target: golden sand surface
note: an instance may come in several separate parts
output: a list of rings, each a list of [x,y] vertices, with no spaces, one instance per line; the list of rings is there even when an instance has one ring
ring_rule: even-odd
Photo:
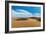
[[[13,28],[24,27],[40,27],[41,23],[41,22],[35,19],[31,19],[25,20],[20,20],[12,19],[12,25],[11,23],[12,27]]]

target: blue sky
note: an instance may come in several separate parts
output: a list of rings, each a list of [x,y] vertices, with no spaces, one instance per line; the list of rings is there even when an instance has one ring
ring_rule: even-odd
[[[26,6],[12,6],[12,10],[23,9],[23,10],[27,10],[29,12],[36,13],[40,13],[41,9],[40,7],[36,7]]]
[[[32,13],[32,15],[36,16],[37,13],[37,17],[39,15],[40,17],[41,7],[37,7],[29,6],[12,6],[12,8],[11,9],[15,11],[13,12],[23,12],[18,10],[26,10],[27,12]]]

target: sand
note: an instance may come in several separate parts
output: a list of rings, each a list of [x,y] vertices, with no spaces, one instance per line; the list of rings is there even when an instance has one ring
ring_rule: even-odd
[[[12,27],[13,28],[24,27],[40,27],[41,23],[41,22],[35,19],[31,19],[25,20],[20,20],[12,19],[12,25],[11,23]]]

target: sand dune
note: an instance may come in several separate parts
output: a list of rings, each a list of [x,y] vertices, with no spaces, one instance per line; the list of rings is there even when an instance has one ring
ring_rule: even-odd
[[[35,19],[33,19],[21,20],[12,19],[12,28],[21,27],[40,27],[40,23],[41,25],[40,21],[39,21]]]

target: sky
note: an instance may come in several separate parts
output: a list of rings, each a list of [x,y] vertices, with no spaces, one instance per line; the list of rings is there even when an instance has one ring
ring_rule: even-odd
[[[12,14],[17,17],[26,17],[37,16],[35,17],[40,16],[41,8],[42,7],[38,7],[28,6],[12,6],[11,10],[12,8]]]

